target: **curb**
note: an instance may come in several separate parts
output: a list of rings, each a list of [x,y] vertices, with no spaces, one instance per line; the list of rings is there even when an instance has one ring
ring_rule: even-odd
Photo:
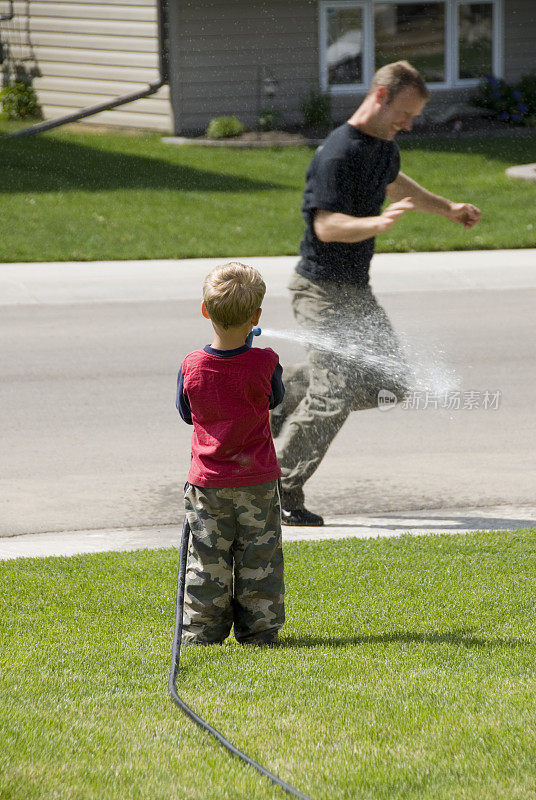
[[[419,536],[468,534],[479,531],[533,528],[536,517],[536,505],[502,505],[482,508],[431,509],[346,517],[327,517],[323,527],[283,526],[283,542],[336,540],[350,538],[368,539],[379,538],[396,538],[404,535]],[[95,553],[177,548],[180,540],[182,521],[175,523],[143,527],[113,528],[28,534],[0,538],[0,560],[58,556],[68,557],[83,554]]]
[[[262,149],[288,147],[317,147],[323,143],[324,139],[314,139],[304,138],[300,140],[291,140],[286,138],[276,139],[269,141],[251,139],[245,140],[229,138],[221,139],[207,139],[203,137],[189,138],[190,137],[173,136],[161,138],[163,143],[178,146],[189,145],[205,147],[223,147],[239,149]]]

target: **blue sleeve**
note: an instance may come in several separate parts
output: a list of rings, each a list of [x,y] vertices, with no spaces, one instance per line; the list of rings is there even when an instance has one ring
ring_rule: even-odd
[[[273,409],[281,403],[285,394],[285,388],[282,379],[282,373],[283,371],[281,366],[278,362],[271,379],[271,391],[269,403],[269,409]]]
[[[191,414],[191,410],[188,398],[185,394],[183,388],[183,378],[182,367],[181,367],[178,374],[176,401],[176,407],[184,421],[188,424],[192,425],[193,423]]]

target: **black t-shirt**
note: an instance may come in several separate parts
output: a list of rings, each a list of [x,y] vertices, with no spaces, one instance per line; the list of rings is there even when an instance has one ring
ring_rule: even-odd
[[[400,157],[397,143],[364,134],[352,125],[346,123],[332,132],[315,154],[307,172],[302,211],[306,224],[306,230],[300,246],[301,259],[297,267],[298,273],[313,280],[355,284],[362,286],[367,285],[370,262],[374,251],[374,238],[351,244],[336,242],[325,243],[319,240],[314,232],[313,221],[317,208],[359,217],[380,215],[387,185],[394,181],[400,169]]]

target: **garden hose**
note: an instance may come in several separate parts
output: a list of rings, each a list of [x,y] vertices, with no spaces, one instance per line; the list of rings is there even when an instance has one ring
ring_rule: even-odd
[[[313,800],[309,796],[301,792],[275,775],[236,747],[217,730],[206,722],[189,707],[178,694],[176,688],[176,681],[179,668],[180,652],[181,643],[186,570],[190,528],[187,518],[185,518],[181,537],[176,600],[175,621],[172,651],[171,668],[168,685],[170,694],[176,705],[200,727],[216,738],[225,748],[251,766],[286,792],[302,800]]]

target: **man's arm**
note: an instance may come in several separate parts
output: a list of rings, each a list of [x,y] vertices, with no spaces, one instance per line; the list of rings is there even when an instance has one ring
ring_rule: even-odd
[[[430,192],[400,171],[395,181],[387,186],[387,197],[395,203],[402,198],[410,197],[414,205],[415,210],[433,214],[441,215],[454,222],[460,223],[468,230],[478,223],[481,217],[481,212],[475,205],[464,203],[454,203],[443,197]]]
[[[324,242],[332,242],[355,243],[366,240],[386,231],[396,222],[405,211],[411,210],[415,207],[410,197],[406,197],[389,205],[380,216],[364,217],[357,217],[341,213],[317,209],[314,220],[314,230],[317,237]]]

